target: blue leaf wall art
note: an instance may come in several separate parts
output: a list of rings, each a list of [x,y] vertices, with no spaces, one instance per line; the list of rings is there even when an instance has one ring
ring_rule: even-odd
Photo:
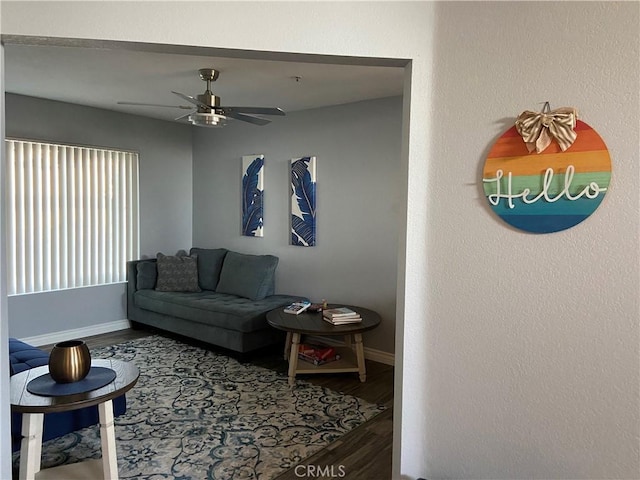
[[[242,236],[263,237],[263,232],[264,214],[263,210],[264,194],[264,181],[263,177],[264,169],[264,155],[248,155],[242,157]]]
[[[316,245],[316,157],[304,157],[291,160],[291,245],[310,247]]]

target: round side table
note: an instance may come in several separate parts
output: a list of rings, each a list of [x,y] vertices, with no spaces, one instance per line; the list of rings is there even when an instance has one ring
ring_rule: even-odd
[[[48,365],[24,371],[11,377],[10,386],[11,410],[23,414],[19,475],[20,480],[33,480],[40,470],[44,414],[78,409],[94,405],[98,405],[102,454],[102,474],[105,479],[118,479],[117,457],[116,450],[113,408],[112,400],[130,390],[138,380],[139,370],[133,363],[109,359],[93,359],[91,366],[110,368],[116,372],[116,377],[112,382],[100,388],[86,392],[68,395],[54,396],[34,395],[27,390],[27,385],[32,380],[48,373]],[[83,478],[72,476],[71,471],[86,471],[88,463],[96,463],[89,461],[78,464],[66,465],[43,470],[42,475],[46,474],[46,478]]]

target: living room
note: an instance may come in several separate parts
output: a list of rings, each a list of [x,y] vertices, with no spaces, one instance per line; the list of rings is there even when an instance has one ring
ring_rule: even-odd
[[[639,12],[637,2],[393,2],[343,3],[211,2],[185,8],[176,3],[117,2],[104,6],[92,1],[68,7],[57,2],[2,2],[2,34],[225,47],[243,50],[404,59],[409,63],[403,96],[400,154],[400,217],[407,220],[398,233],[395,364],[394,478],[637,478],[638,464],[638,251],[638,131]],[[582,119],[598,130],[611,152],[614,181],[601,208],[584,223],[568,231],[547,235],[528,235],[508,229],[490,213],[479,184],[481,166],[492,143],[524,109],[537,109],[544,102],[577,108]],[[198,241],[207,231],[175,239],[153,252]],[[194,29],[193,17],[219,19],[213,29]],[[180,177],[177,167],[167,170],[190,184],[192,171]],[[4,303],[3,338],[7,338],[8,322]],[[2,432],[8,432],[5,395]],[[195,207],[185,206],[189,218],[183,225],[191,223]]]
[[[238,252],[279,256],[275,293],[299,295],[333,303],[363,306],[381,314],[380,326],[364,334],[365,358],[393,365],[396,281],[401,180],[399,172],[403,97],[395,96],[293,112],[263,128],[236,122],[221,129],[198,128],[184,124],[7,92],[5,97],[6,137],[72,144],[105,146],[140,152],[140,257],[155,257],[157,251],[171,254],[194,245],[209,248],[224,247]],[[8,296],[9,334],[35,346],[127,328],[126,284],[122,283]],[[318,159],[318,244],[313,248],[289,246],[288,167],[290,159],[308,150]],[[253,152],[265,153],[266,163],[265,237],[259,239],[240,236],[240,156]],[[37,59],[56,57],[56,47],[6,45],[5,50],[6,75],[10,79],[14,71],[32,66],[43,67]],[[166,55],[142,53],[140,58],[152,56],[150,63],[167,62]],[[396,71],[398,91],[402,90],[403,69],[389,66]],[[105,79],[95,75],[85,80],[88,87]],[[110,51],[111,55],[136,56],[136,52]],[[31,110],[41,112],[36,122],[29,120]],[[377,119],[385,117],[386,128],[380,132]],[[233,151],[241,144],[242,152]]]
[[[236,124],[220,129],[205,129],[59,102],[8,94],[6,98],[6,136],[87,145],[107,145],[140,152],[140,256],[155,257],[158,251],[170,255],[189,247],[224,248],[250,254],[272,254],[280,258],[276,274],[277,293],[305,296],[315,301],[358,305],[375,310],[384,318],[380,326],[368,334],[365,344],[370,355],[386,363],[393,364],[394,341],[398,219],[396,213],[400,207],[399,163],[402,98],[394,97],[301,112],[293,112],[265,127]],[[10,335],[39,343],[51,343],[57,333],[85,336],[126,326],[125,285],[119,284],[8,297]],[[317,246],[308,248],[289,246],[287,164],[295,156],[315,155],[319,164]],[[262,239],[240,236],[240,156],[253,153],[265,153],[265,235]],[[389,127],[381,132],[377,129],[377,118],[384,114]],[[34,123],[27,112],[36,110],[42,113]],[[89,319],[86,314],[88,304],[97,307]]]

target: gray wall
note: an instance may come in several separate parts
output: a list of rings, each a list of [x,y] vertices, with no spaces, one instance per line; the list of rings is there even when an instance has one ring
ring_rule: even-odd
[[[159,251],[173,252],[191,243],[192,194],[191,151],[191,127],[92,108],[16,95],[6,94],[6,136],[48,141],[119,148],[138,151],[140,155],[140,253],[153,256]],[[72,329],[82,328],[126,318],[125,284],[103,286],[8,297],[9,335],[19,337],[37,336]]]
[[[394,352],[394,345],[398,244],[401,204],[400,152],[402,109],[402,97],[394,97],[377,100],[291,113],[263,127],[235,123],[221,129],[195,129],[194,134],[194,244],[203,247],[223,247],[247,253],[272,253],[280,258],[277,274],[277,292],[304,295],[315,301],[326,299],[330,302],[360,305],[379,311],[383,318],[382,326],[366,334],[365,346],[385,352]],[[289,159],[310,155],[317,156],[317,246],[306,248],[289,245]],[[240,176],[242,155],[265,153],[265,225],[263,238],[241,237],[240,232]]]

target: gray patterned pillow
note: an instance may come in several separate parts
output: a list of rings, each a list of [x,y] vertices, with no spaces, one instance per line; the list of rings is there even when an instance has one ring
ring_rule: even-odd
[[[200,292],[201,290],[198,284],[197,255],[169,256],[159,253],[157,255],[157,280],[155,290],[169,292]]]

